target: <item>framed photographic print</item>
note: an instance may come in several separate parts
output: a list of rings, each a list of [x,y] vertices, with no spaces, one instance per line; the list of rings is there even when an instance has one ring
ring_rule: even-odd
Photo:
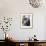
[[[21,28],[32,28],[33,24],[33,15],[31,14],[21,14]]]

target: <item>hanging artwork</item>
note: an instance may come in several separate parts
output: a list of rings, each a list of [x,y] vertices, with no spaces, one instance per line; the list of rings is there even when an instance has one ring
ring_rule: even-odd
[[[33,16],[32,14],[21,14],[21,28],[32,28]]]

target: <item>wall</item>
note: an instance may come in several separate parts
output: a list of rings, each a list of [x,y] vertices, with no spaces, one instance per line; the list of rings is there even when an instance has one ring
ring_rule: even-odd
[[[44,8],[45,6],[43,4],[43,7],[37,8],[35,8],[31,7],[28,0],[0,0],[0,17],[6,16],[7,17],[13,17],[13,20],[12,25],[10,31],[7,32],[9,33],[18,40],[26,40],[30,38],[28,37],[32,37],[35,33],[37,35],[37,39],[42,40],[46,40],[45,35],[46,34],[45,31],[45,13],[46,15],[45,11],[46,13],[46,8]],[[33,15],[33,28],[31,29],[21,29],[20,26],[20,13],[32,13]],[[2,35],[1,37],[0,35],[0,39],[2,39]],[[3,35],[1,34],[2,32],[2,30],[1,32],[0,34]]]

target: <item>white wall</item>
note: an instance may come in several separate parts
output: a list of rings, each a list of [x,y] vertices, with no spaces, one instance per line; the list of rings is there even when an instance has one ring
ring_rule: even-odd
[[[46,13],[46,8],[44,8],[45,6],[44,7],[36,8],[32,8],[30,5],[28,0],[0,0],[0,16],[3,16],[1,17],[5,16],[8,17],[6,16],[11,17],[13,17],[13,20],[12,25],[10,31],[8,31],[14,38],[15,36],[17,40],[26,40],[30,37],[32,37],[35,33],[37,35],[37,39],[42,40],[46,40],[45,35],[46,34],[45,31],[45,13],[46,15],[45,11]],[[32,13],[33,15],[33,28],[31,29],[21,29],[20,26],[20,13]],[[2,32],[1,30],[0,34]],[[2,35],[1,38],[0,39],[2,39]]]

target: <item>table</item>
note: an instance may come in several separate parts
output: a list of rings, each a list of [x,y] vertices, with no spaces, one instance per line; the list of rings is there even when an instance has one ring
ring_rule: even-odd
[[[15,46],[20,46],[20,44],[23,44],[23,46],[39,46],[45,43],[45,46],[46,46],[46,40],[43,40],[35,41],[23,40],[16,40],[10,41],[12,40],[7,40],[7,43],[17,45]]]

